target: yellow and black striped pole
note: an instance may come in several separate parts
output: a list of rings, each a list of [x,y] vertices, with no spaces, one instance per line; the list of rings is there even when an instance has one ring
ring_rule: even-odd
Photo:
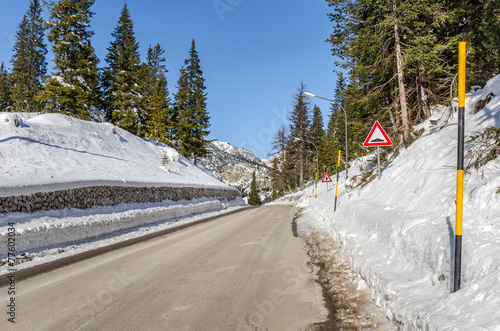
[[[338,159],[337,174],[336,185],[335,198],[334,211],[336,211],[337,199],[338,191],[339,173],[340,166],[341,150],[339,150]]]
[[[456,208],[456,220],[455,243],[454,291],[460,290],[461,274],[462,233],[463,209],[464,165],[464,150],[465,100],[466,76],[466,42],[459,42],[459,68],[458,91],[458,146],[457,169],[457,185]]]
[[[318,178],[318,172],[316,172],[315,179],[315,187],[314,185],[315,189],[315,198],[317,198],[317,188],[318,182],[317,184]]]

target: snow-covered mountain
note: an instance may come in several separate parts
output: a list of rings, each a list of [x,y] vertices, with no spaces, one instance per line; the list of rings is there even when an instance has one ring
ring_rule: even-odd
[[[233,146],[226,142],[212,141],[207,147],[209,155],[202,159],[205,168],[214,174],[221,181],[228,185],[242,189],[247,193],[250,191],[250,186],[252,179],[252,172],[256,172],[257,187],[261,194],[261,199],[268,195],[267,193],[271,192],[271,184],[268,167],[263,160],[259,159],[250,151],[243,148]]]

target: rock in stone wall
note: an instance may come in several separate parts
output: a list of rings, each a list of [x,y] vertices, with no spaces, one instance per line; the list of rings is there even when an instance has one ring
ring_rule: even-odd
[[[220,200],[230,201],[239,196],[239,192],[235,189],[229,188],[219,188],[169,187],[131,187],[109,186],[94,186],[89,187],[55,191],[53,192],[41,192],[29,195],[16,196],[10,197],[0,197],[0,213],[19,212],[33,212],[43,210],[74,208],[84,209],[96,206],[115,205],[122,203],[137,203],[160,202],[166,200],[188,200],[205,197],[214,197]]]

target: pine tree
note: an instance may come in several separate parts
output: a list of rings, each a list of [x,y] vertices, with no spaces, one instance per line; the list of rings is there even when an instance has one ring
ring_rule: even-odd
[[[331,105],[331,111],[328,117],[327,129],[323,140],[318,147],[320,151],[320,169],[324,168],[328,172],[336,167],[335,161],[337,157],[340,144],[339,143],[339,139],[345,137],[343,132],[345,131],[344,126],[344,121],[338,116],[343,116],[341,107],[339,106],[345,104],[344,94],[346,89],[346,82],[343,73],[339,72],[333,99],[335,101]],[[343,122],[339,124],[339,119]],[[338,132],[341,128],[342,132]]]
[[[500,51],[497,46],[500,45],[500,33],[498,32],[498,28],[500,25],[500,0],[490,0],[485,2],[484,7],[484,11],[485,15],[483,17],[482,23],[478,30],[484,35],[484,38],[481,40],[484,48],[487,49],[494,59],[497,64],[500,56]],[[498,69],[498,65],[496,68]]]
[[[316,155],[312,153],[314,146],[308,142],[308,137],[310,125],[311,125],[309,115],[309,104],[304,98],[303,94],[305,90],[305,86],[303,82],[301,82],[294,97],[295,100],[294,107],[289,117],[290,123],[290,136],[289,145],[287,149],[287,153],[290,161],[293,161],[290,166],[295,177],[291,182],[292,188],[304,185],[304,175],[310,161],[311,156]]]
[[[171,99],[170,100],[167,84],[166,71],[164,63],[166,59],[163,57],[164,51],[158,43],[154,48],[149,47],[146,66],[145,85],[145,113],[144,120],[146,124],[145,131],[149,134],[149,138],[165,143],[171,144],[173,137],[173,132],[172,127],[176,126],[173,109],[170,105]]]
[[[174,135],[174,145],[181,155],[189,157],[193,148],[190,143],[190,136],[193,129],[193,123],[191,119],[193,118],[193,112],[189,102],[189,96],[190,92],[188,88],[187,79],[187,75],[183,66],[180,70],[179,78],[177,84],[177,92],[175,96],[174,112],[178,120]]]
[[[47,71],[46,67],[47,65],[46,60],[47,48],[43,41],[44,35],[44,21],[41,16],[42,8],[39,0],[31,0],[29,9],[19,25],[19,29],[16,34],[16,41],[13,48],[14,54],[11,60],[12,67],[12,71],[10,75],[11,89],[11,95],[13,106],[13,111],[20,112],[38,112],[43,110],[43,104],[38,97],[43,88],[43,83]]]
[[[195,45],[195,41],[193,38],[189,58],[185,60],[185,68],[181,68],[178,84],[178,91],[175,97],[174,111],[179,120],[176,135],[177,135],[175,145],[181,154],[186,157],[191,158],[196,162],[197,159],[206,155],[207,151],[206,146],[208,142],[205,137],[209,135],[210,119],[208,114],[206,101],[207,97],[205,90],[203,74],[200,66],[200,62]]]
[[[287,190],[287,185],[288,173],[286,170],[286,151],[288,144],[288,139],[285,125],[283,124],[276,133],[272,142],[272,149],[274,153],[270,159],[271,163],[271,169],[270,174],[272,182],[273,190],[276,194],[281,196],[284,192],[289,190],[289,186]]]
[[[46,83],[42,97],[50,111],[62,113],[75,116],[81,119],[90,119],[90,110],[98,105],[99,88],[97,65],[99,61],[91,44],[91,38],[95,33],[89,29],[91,19],[94,14],[89,8],[94,4],[94,0],[63,0],[51,5],[51,14],[48,24],[49,30],[48,39],[53,45],[54,60],[56,72]]]
[[[206,148],[208,142],[205,138],[209,135],[210,119],[207,109],[207,95],[205,91],[206,89],[204,82],[203,73],[200,66],[200,62],[195,45],[195,41],[193,38],[190,53],[190,59],[184,64],[187,65],[188,76],[188,80],[191,84],[192,98],[191,102],[194,112],[194,121],[195,123],[192,137],[194,146],[193,157],[196,163],[197,158],[206,156],[208,152]]]
[[[256,175],[254,170],[252,176],[251,188],[248,203],[250,205],[261,205],[261,202],[258,194],[256,180]]]
[[[323,117],[320,108],[316,105],[314,105],[313,110],[313,116],[309,134],[309,140],[318,146],[321,142],[323,139],[325,135]]]
[[[458,2],[451,2],[446,4],[449,14],[452,18],[450,24],[446,27],[448,35],[451,36],[451,42],[452,50],[456,52],[457,46],[459,41],[467,41],[468,82],[472,85],[484,85],[486,81],[496,75],[500,66],[500,52],[498,44],[500,40],[499,26],[500,18],[500,1],[496,0],[465,0]]]
[[[318,156],[316,155],[315,150],[313,154],[314,159],[318,157],[319,169],[323,169],[324,165],[320,161],[322,158],[321,154],[322,152],[320,147],[325,137],[324,124],[323,119],[320,108],[317,106],[315,104],[313,108],[312,123],[310,127],[308,137],[309,135],[309,141],[313,143],[318,149]],[[310,168],[309,173],[313,175],[316,171],[316,165],[317,165],[315,159],[310,163]]]
[[[5,67],[4,62],[1,62],[0,65],[0,112],[3,112],[10,111],[11,105],[10,89],[9,76],[8,72]]]
[[[337,139],[337,116],[338,112],[332,112],[329,117],[327,129],[325,137],[319,147],[320,155],[320,160],[321,168],[325,168],[326,172],[331,172],[336,166],[336,160],[338,155],[339,145]]]
[[[125,4],[122,10],[117,26],[112,34],[113,40],[110,44],[106,58],[108,66],[103,70],[102,81],[104,92],[104,105],[107,119],[116,125],[134,134],[139,133],[143,114],[143,101],[144,97],[142,84],[142,80],[144,73],[144,69],[140,62],[139,45],[136,40],[133,28],[133,22],[126,4]]]

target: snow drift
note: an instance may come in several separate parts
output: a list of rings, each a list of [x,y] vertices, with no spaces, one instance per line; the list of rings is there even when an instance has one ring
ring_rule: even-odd
[[[461,290],[453,293],[453,272],[455,213],[457,145],[457,116],[444,107],[435,107],[433,116],[416,129],[424,129],[423,135],[407,149],[403,149],[383,172],[380,180],[376,179],[361,189],[351,189],[352,180],[344,181],[345,173],[341,178],[337,212],[333,212],[334,191],[328,191],[325,183],[320,185],[319,199],[301,198],[301,205],[306,209],[302,221],[308,222],[310,231],[319,231],[332,237],[341,248],[345,259],[361,279],[367,282],[377,303],[382,306],[389,318],[403,330],[499,330],[500,280],[500,159],[493,160],[477,169],[469,167],[466,172],[464,187],[464,210]],[[466,95],[465,140],[489,127],[500,127],[500,76],[496,76],[484,87]],[[349,172],[351,176],[365,168],[373,165],[376,156],[372,155],[354,165]],[[491,92],[495,95],[483,109],[475,113],[475,103],[485,99]],[[466,149],[470,151],[474,144],[466,143]]]
[[[198,168],[189,160],[179,155],[176,150],[165,145],[139,138],[109,123],[99,123],[80,120],[60,114],[0,113],[0,158],[4,159],[0,164],[0,195],[10,196],[89,186],[105,185],[116,186],[152,186],[215,187],[227,187],[206,170]],[[168,163],[165,168],[162,163],[163,154],[167,157]],[[17,119],[19,126],[15,125]]]

